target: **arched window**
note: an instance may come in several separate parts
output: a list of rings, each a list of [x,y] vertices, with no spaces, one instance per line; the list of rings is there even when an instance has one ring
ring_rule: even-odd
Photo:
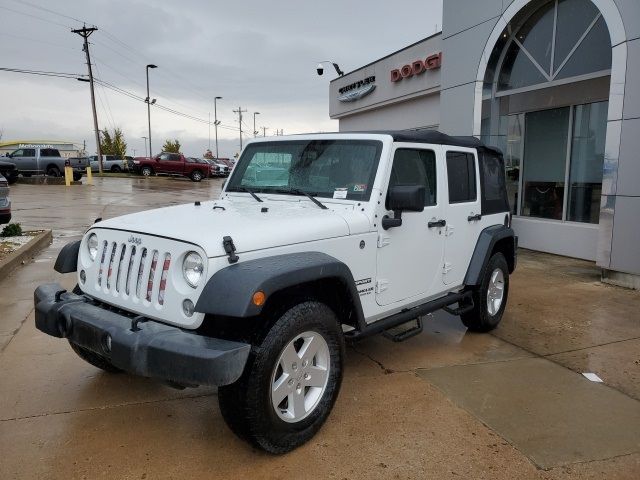
[[[540,87],[571,81],[577,77],[587,77],[610,74],[611,61],[611,45],[609,33],[605,22],[597,8],[588,0],[552,0],[546,2],[534,11],[528,12],[509,25],[502,34],[501,42],[502,48],[494,50],[493,68],[488,68],[485,80],[485,92],[491,87],[492,94],[536,86]]]

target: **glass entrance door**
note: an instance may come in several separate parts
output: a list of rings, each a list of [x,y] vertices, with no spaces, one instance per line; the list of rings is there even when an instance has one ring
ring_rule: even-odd
[[[570,118],[570,107],[526,113],[525,118],[525,131],[522,192],[522,200],[521,215],[526,216],[559,220],[563,220],[563,211],[567,157],[568,137]]]
[[[524,138],[523,146],[522,176],[520,180],[519,211],[522,216],[587,223],[598,223],[604,155],[608,101],[588,104],[524,113],[524,136],[520,130],[512,136],[517,150],[518,138]],[[509,125],[518,123],[523,114],[511,115]],[[507,142],[509,142],[512,133],[510,127]]]

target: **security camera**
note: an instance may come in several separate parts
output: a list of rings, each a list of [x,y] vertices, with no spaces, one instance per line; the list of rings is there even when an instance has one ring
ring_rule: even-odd
[[[317,66],[317,74],[321,76],[323,75],[323,71],[324,71],[322,63],[319,63]]]

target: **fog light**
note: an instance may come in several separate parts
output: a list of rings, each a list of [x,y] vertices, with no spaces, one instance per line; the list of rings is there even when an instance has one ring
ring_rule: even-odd
[[[83,270],[81,270],[79,275],[81,283],[84,284],[86,281],[86,272]]]
[[[110,335],[108,334],[106,334],[103,339],[103,347],[105,351],[105,353],[110,353],[111,351],[112,343],[112,339]]]
[[[193,315],[195,306],[194,305],[192,301],[188,299],[185,299],[182,304],[183,308],[183,313],[184,311],[185,316],[190,317]]]

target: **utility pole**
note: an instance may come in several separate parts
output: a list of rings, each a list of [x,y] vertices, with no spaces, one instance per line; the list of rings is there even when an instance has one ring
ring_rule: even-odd
[[[147,143],[148,137],[144,136],[143,136],[140,138],[144,139],[145,152],[145,157],[149,156],[147,154]]]
[[[154,69],[158,66],[154,64],[148,64],[145,69],[146,73],[146,80],[147,94],[146,101],[148,108],[148,131],[149,153],[149,157],[152,157],[152,146],[151,133],[150,112],[150,105],[155,103],[156,99],[151,100],[149,89],[149,68]]]
[[[239,125],[240,133],[240,151],[242,151],[242,113],[247,112],[247,110],[242,110],[240,106],[239,105],[238,110],[233,110],[233,112],[238,114]]]
[[[217,100],[219,100],[223,98],[220,96],[215,96],[214,99],[214,119],[215,139],[216,159],[219,158],[218,147],[218,126],[220,123],[217,118]]]
[[[263,131],[263,137],[266,137],[266,130],[270,127],[261,127],[261,128]]]
[[[100,145],[100,140],[96,109],[94,87],[94,82],[90,57],[88,38],[93,32],[99,29],[96,27],[87,28],[85,24],[82,29],[73,29],[72,32],[77,34],[84,38],[83,51],[85,52],[88,69],[90,88],[93,117],[95,135],[96,147],[99,169],[99,174],[102,175],[103,171],[103,162]]]

